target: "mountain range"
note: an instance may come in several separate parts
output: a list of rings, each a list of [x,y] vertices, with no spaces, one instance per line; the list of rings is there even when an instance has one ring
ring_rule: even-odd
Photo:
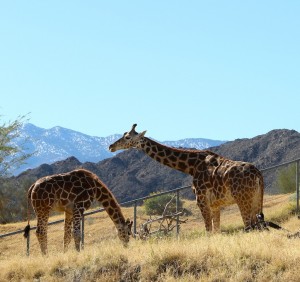
[[[50,129],[43,129],[27,122],[20,130],[20,137],[15,141],[16,145],[21,145],[26,140],[24,146],[26,150],[26,153],[34,153],[29,159],[28,158],[25,164],[13,172],[14,176],[27,169],[37,167],[42,164],[50,164],[67,158],[73,156],[77,158],[80,162],[98,162],[107,158],[113,157],[116,153],[111,153],[108,149],[109,145],[122,136],[119,134],[115,134],[105,137],[99,137],[91,136],[72,130],[57,126]],[[202,138],[188,138],[176,141],[169,141],[161,142],[169,146],[189,148],[202,149],[222,144],[224,141],[206,139]]]
[[[36,168],[27,170],[15,178],[20,181],[25,179],[33,181],[43,176],[53,174],[65,172],[77,168],[85,168],[97,174],[108,186],[120,201],[126,201],[145,196],[152,192],[174,189],[181,186],[190,185],[192,180],[190,176],[163,165],[155,161],[142,152],[136,149],[130,149],[119,153],[112,157],[98,162],[82,162],[74,157],[70,157],[64,160],[56,162],[52,164],[44,164]],[[265,134],[251,138],[239,139],[221,144],[209,149],[225,157],[235,160],[247,161],[253,163],[260,169],[261,169],[300,158],[300,133],[293,130],[279,129],[281,130],[273,130]],[[277,189],[274,185],[276,178],[276,171],[271,171],[270,173],[264,174],[267,193],[277,193]],[[189,197],[193,197],[192,192],[187,192]]]

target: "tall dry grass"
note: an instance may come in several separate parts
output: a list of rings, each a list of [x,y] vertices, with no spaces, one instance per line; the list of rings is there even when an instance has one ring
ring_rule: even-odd
[[[196,238],[169,238],[164,240],[132,241],[129,247],[125,249],[117,240],[107,240],[92,246],[87,246],[84,251],[77,253],[75,251],[52,253],[44,257],[39,254],[35,256],[15,255],[6,260],[1,262],[0,271],[0,281],[131,281],[272,281],[299,281],[299,263],[300,255],[299,240],[288,240],[282,232],[270,231],[272,232],[260,232],[246,233],[240,232],[229,235],[219,234],[208,236],[200,236]]]
[[[32,246],[30,258],[25,256],[25,243],[21,236],[14,236],[9,239],[0,239],[0,281],[190,281],[299,281],[300,251],[300,239],[287,239],[287,232],[276,230],[246,233],[237,230],[242,226],[241,218],[235,206],[223,213],[221,220],[223,229],[226,233],[210,235],[205,234],[199,211],[193,202],[186,201],[184,206],[192,211],[192,215],[188,217],[188,222],[182,226],[179,238],[174,235],[164,239],[153,238],[149,241],[131,240],[129,248],[123,248],[114,231],[113,226],[106,213],[95,215],[88,220],[86,226],[86,240],[85,249],[79,253],[75,252],[73,242],[67,254],[62,252],[63,225],[49,229],[49,254],[45,257],[41,255],[33,231],[32,235]],[[288,202],[289,196],[275,196],[265,203],[265,212],[266,218],[275,220],[291,231],[298,231],[300,224],[299,220],[290,214],[295,205]],[[19,227],[25,227],[24,223],[0,226],[0,230],[12,230]],[[148,218],[140,208],[138,212],[140,222]],[[131,217],[132,209],[128,208],[123,209],[126,216]]]

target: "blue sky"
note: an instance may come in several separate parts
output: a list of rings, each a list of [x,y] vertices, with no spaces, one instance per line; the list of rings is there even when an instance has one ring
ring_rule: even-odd
[[[147,135],[161,141],[198,137],[223,140],[232,140],[238,138],[249,138],[280,128],[300,130],[300,1],[176,1],[1,1],[0,6],[0,52],[1,56],[0,71],[0,112],[2,122],[15,119],[20,115],[28,114],[31,123],[44,128],[50,128],[57,125],[97,136],[103,136],[128,131],[133,123],[138,123],[137,131],[148,130]]]

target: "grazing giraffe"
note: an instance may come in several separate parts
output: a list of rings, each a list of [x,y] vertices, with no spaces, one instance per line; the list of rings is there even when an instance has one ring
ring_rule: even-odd
[[[37,225],[36,234],[43,254],[47,254],[47,227],[50,210],[65,211],[64,234],[64,251],[67,251],[71,238],[71,231],[73,223],[73,232],[76,250],[80,252],[81,232],[81,219],[85,210],[89,209],[94,199],[100,202],[117,228],[119,238],[125,246],[128,244],[131,233],[131,229],[132,223],[129,219],[125,220],[120,207],[114,196],[102,181],[94,174],[89,171],[83,169],[79,169],[66,173],[53,175],[44,177],[36,181],[30,188],[28,192],[28,224],[25,230],[24,236],[27,237],[30,229],[29,222],[29,202],[31,201],[32,205],[37,217]]]
[[[136,123],[129,132],[125,132],[123,136],[109,147],[110,151],[113,152],[122,149],[136,148],[141,150],[158,162],[175,169],[191,175],[193,178],[193,190],[196,196],[196,201],[204,219],[206,231],[220,231],[220,208],[226,206],[236,203],[239,207],[246,231],[254,227],[258,222],[257,215],[262,213],[264,187],[263,178],[261,172],[252,164],[245,162],[229,160],[208,150],[202,150],[180,149],[166,146],[144,136],[146,131],[139,133],[135,131]]]

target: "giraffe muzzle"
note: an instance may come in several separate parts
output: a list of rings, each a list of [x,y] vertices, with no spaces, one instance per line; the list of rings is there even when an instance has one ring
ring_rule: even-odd
[[[114,145],[110,145],[109,148],[110,153],[111,152],[115,152],[116,151],[114,147],[112,146]]]

